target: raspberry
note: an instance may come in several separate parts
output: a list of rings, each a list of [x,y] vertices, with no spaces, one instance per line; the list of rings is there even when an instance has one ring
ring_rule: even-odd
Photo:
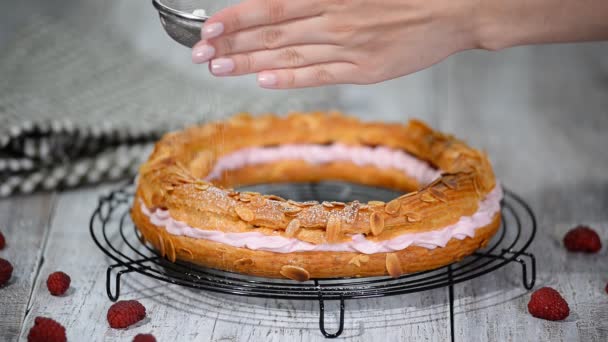
[[[156,341],[155,337],[151,334],[139,334],[134,337],[133,342],[156,342]]]
[[[135,300],[129,300],[125,301],[119,301],[112,305],[109,309],[107,315],[107,319],[111,327],[116,329],[125,328],[142,320],[146,315],[146,309],[142,304]]]
[[[10,279],[12,275],[13,269],[13,265],[12,267],[11,263],[4,259],[0,258],[0,287],[3,287]]]
[[[605,289],[605,290],[608,294],[608,284],[607,282]]]
[[[528,304],[528,310],[531,315],[538,318],[555,321],[562,320],[569,316],[569,310],[570,312],[568,304],[560,294],[555,289],[548,287],[543,287],[533,293]]]
[[[59,296],[64,294],[68,289],[70,287],[71,279],[66,273],[62,272],[54,272],[48,276],[47,281],[47,287],[50,293],[54,296]]]
[[[35,324],[30,330],[28,336],[28,342],[63,342],[67,341],[65,329],[62,325],[52,319],[44,317],[35,317]]]
[[[601,242],[599,237],[597,233],[592,229],[586,226],[577,226],[569,231],[564,237],[563,241],[565,246],[569,251],[576,252],[594,253],[598,252],[601,248]]]
[[[1,231],[0,234],[0,250],[4,249],[4,248],[6,244],[5,238],[3,234],[2,233]]]

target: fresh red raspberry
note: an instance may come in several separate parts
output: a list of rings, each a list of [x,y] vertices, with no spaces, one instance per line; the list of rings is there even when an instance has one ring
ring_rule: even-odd
[[[67,341],[65,328],[60,324],[52,319],[44,317],[35,317],[35,324],[30,330],[28,336],[28,342],[63,342]]]
[[[5,238],[3,234],[2,233],[1,231],[0,234],[0,250],[4,249],[4,248],[6,244]]]
[[[109,308],[107,315],[107,319],[111,327],[116,329],[125,328],[140,321],[146,317],[146,309],[142,304],[135,300],[127,300],[125,301],[118,301]]]
[[[599,237],[597,233],[592,229],[586,226],[577,226],[569,231],[564,237],[563,241],[565,246],[569,251],[576,252],[594,253],[598,252],[601,248],[601,242]]]
[[[532,316],[543,319],[555,321],[562,320],[568,317],[570,311],[568,304],[562,296],[555,289],[548,287],[543,287],[533,293],[528,304],[528,311]]]
[[[608,284],[607,282],[605,289],[605,290],[608,294]]]
[[[155,337],[151,334],[139,334],[134,337],[133,342],[156,342],[156,341]]]
[[[3,287],[10,279],[12,275],[13,269],[13,267],[11,263],[4,259],[0,258],[0,287]]]
[[[62,272],[54,272],[48,276],[47,281],[47,287],[50,293],[54,296],[59,296],[64,294],[70,287],[71,279],[66,273]]]

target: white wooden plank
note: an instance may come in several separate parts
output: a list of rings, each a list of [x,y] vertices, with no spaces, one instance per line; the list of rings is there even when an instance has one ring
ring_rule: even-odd
[[[4,250],[0,251],[0,257],[5,259],[12,263],[14,269],[12,277],[8,284],[0,289],[0,341],[12,341],[18,337],[25,315],[30,296],[40,263],[47,233],[48,223],[53,211],[53,194],[42,194],[30,196],[21,196],[10,199],[0,200],[0,230],[5,236],[7,244]]]

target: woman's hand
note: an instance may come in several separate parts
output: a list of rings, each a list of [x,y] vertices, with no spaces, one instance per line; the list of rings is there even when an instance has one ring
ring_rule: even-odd
[[[193,61],[200,64],[209,61],[209,69],[215,76],[228,76],[258,73],[257,79],[260,86],[267,88],[296,88],[345,83],[358,84],[371,84],[416,72],[438,62],[453,53],[475,47],[473,17],[473,1],[435,0],[247,0],[237,5],[222,10],[206,22],[202,30],[202,40],[193,48]]]

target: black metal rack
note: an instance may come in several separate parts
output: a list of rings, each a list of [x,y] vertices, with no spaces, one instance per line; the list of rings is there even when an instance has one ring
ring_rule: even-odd
[[[345,300],[350,299],[399,295],[444,287],[448,287],[451,337],[454,341],[454,285],[494,271],[512,262],[517,262],[521,266],[523,286],[527,289],[533,288],[536,275],[535,257],[526,251],[535,236],[536,220],[531,208],[519,197],[506,189],[502,205],[502,226],[488,246],[457,263],[434,270],[405,275],[395,279],[388,277],[317,279],[301,283],[288,280],[253,277],[230,272],[208,269],[182,262],[172,263],[159,256],[155,250],[142,242],[140,234],[131,221],[129,211],[133,197],[133,186],[128,184],[102,197],[90,220],[90,231],[93,239],[99,248],[114,261],[107,269],[106,288],[108,297],[114,302],[120,297],[120,280],[123,275],[134,272],[162,281],[198,289],[230,294],[265,298],[319,301],[319,329],[326,338],[335,338],[343,332]],[[396,193],[389,190],[365,187],[341,182],[325,182],[312,184],[274,184],[249,187],[247,190],[271,193],[298,200],[308,200],[312,199],[349,201],[356,198],[362,201],[374,199],[388,199],[396,197]],[[339,326],[333,334],[326,331],[324,317],[326,300],[340,300]]]

